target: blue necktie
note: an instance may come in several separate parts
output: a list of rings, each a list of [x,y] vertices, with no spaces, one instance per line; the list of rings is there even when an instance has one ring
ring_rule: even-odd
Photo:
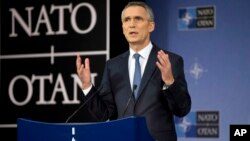
[[[136,53],[136,54],[133,55],[133,56],[135,59],[135,70],[134,74],[133,87],[134,90],[134,85],[136,87],[134,91],[133,89],[134,93],[134,96],[136,100],[138,96],[137,92],[138,92],[141,80],[141,68],[139,60],[140,56],[140,55]]]

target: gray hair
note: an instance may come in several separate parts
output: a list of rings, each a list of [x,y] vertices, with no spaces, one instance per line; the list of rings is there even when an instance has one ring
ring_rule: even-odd
[[[148,15],[148,20],[150,21],[154,21],[154,14],[152,8],[147,5],[146,3],[139,1],[132,1],[134,2],[129,2],[124,8],[122,11],[121,16],[121,20],[124,14],[124,11],[129,7],[134,6],[138,6],[143,7],[146,11]]]

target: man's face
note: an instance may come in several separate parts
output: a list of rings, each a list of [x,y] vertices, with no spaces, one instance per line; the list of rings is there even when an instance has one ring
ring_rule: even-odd
[[[150,39],[150,31],[151,33],[154,29],[154,22],[148,20],[148,15],[146,11],[143,7],[137,6],[131,6],[133,7],[128,7],[124,12],[122,18],[122,23],[123,33],[125,36],[125,37],[130,44],[143,44],[148,43],[148,42]]]

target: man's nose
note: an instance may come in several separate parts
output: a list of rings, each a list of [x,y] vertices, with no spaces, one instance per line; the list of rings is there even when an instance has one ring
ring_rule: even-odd
[[[136,25],[136,21],[132,19],[129,23],[129,27],[135,27]]]

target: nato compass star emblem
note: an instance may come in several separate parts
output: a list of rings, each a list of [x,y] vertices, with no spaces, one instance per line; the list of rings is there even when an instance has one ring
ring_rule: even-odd
[[[75,127],[72,127],[72,140],[70,141],[76,141],[75,136]]]
[[[185,30],[192,29],[196,27],[196,18],[197,20],[196,9],[194,8],[181,8],[180,10],[179,8],[178,24],[178,29],[181,30]]]
[[[204,69],[201,65],[201,64],[198,63],[197,59],[195,59],[195,61],[193,65],[191,67],[189,71],[190,75],[196,80],[200,79],[204,72],[206,72],[208,71]]]
[[[180,126],[182,130],[183,129],[184,134],[185,133],[190,129],[191,123],[192,122],[188,121],[187,117],[185,117],[181,120],[183,121],[179,124],[178,123],[179,128]]]
[[[188,13],[185,13],[185,15],[183,19],[182,20],[187,24],[185,25],[189,25],[192,19],[194,19],[191,17],[193,16]]]

